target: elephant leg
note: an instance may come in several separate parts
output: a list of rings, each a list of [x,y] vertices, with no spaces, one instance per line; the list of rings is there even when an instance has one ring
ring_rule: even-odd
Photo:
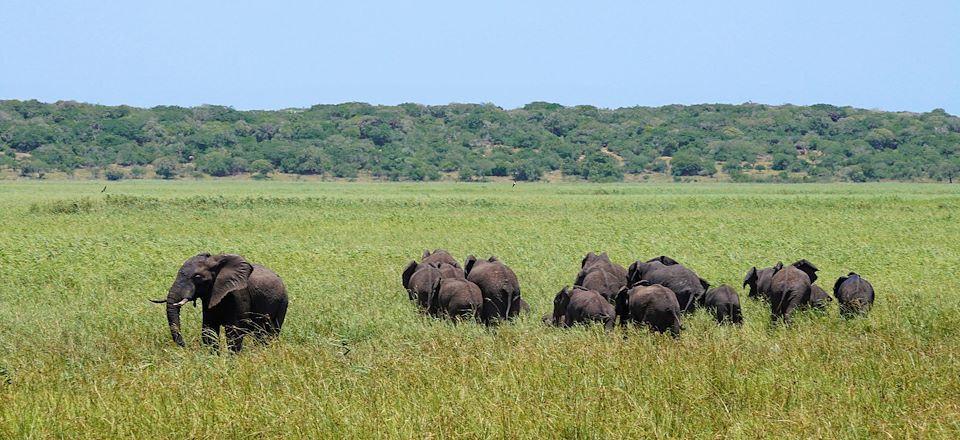
[[[792,325],[792,321],[791,317],[794,310],[796,310],[800,303],[800,298],[799,294],[789,298],[785,302],[784,307],[782,312],[784,323],[788,326]]]
[[[224,327],[227,340],[227,345],[230,351],[237,353],[241,351],[242,347],[243,338],[246,331],[241,327],[233,325]]]
[[[723,323],[725,319],[725,314],[723,310],[723,306],[718,306],[714,309],[715,313],[715,318],[718,324],[723,324]]]
[[[201,337],[203,344],[210,348],[215,353],[219,351],[219,326],[214,324],[204,322],[202,328],[202,332]]]

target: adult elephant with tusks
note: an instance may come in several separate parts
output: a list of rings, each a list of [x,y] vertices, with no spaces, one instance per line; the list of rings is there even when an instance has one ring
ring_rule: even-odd
[[[208,253],[202,253],[188,259],[180,268],[165,300],[149,300],[153,302],[165,304],[167,319],[172,338],[180,347],[185,345],[180,330],[180,309],[186,302],[200,300],[202,307],[202,341],[217,350],[220,327],[224,328],[229,349],[235,352],[241,351],[243,338],[247,333],[262,337],[279,335],[288,306],[288,297],[284,284],[278,275],[265,267],[249,263],[242,256],[230,254],[212,255]]]
[[[492,256],[485,260],[478,260],[471,254],[465,261],[464,269],[467,280],[472,282],[480,288],[483,300],[481,312],[481,319],[486,326],[494,325],[501,320],[509,320],[516,316],[522,311],[528,311],[529,308],[520,296],[520,288],[518,280],[514,272],[509,267]]]
[[[627,286],[632,286],[645,279],[652,284],[659,284],[674,292],[676,296],[682,312],[692,312],[697,306],[701,298],[709,288],[710,284],[691,270],[669,257],[665,256],[660,256],[644,262],[637,261],[628,268]]]

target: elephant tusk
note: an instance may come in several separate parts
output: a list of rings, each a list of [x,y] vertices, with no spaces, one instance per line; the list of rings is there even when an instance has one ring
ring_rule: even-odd
[[[155,300],[147,298],[149,299],[147,300],[153,303],[161,304],[166,303],[166,300],[163,299],[159,300]]]
[[[173,304],[176,306],[181,306],[189,302],[189,299],[183,298],[185,299],[183,299],[177,303]]]

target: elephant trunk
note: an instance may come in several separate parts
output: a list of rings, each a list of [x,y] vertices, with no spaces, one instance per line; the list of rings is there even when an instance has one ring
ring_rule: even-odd
[[[171,335],[176,344],[182,347],[185,345],[182,335],[180,333],[180,305],[167,303],[166,312]]]
[[[185,345],[180,330],[180,310],[183,304],[191,300],[196,292],[193,283],[179,275],[169,290],[166,300],[166,314],[169,328],[174,342],[181,347]]]

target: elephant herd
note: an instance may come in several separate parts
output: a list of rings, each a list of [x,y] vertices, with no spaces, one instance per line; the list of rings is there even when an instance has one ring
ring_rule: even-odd
[[[600,323],[609,331],[613,329],[618,318],[621,325],[633,324],[645,326],[654,331],[678,336],[682,328],[681,317],[699,308],[708,309],[718,323],[742,324],[743,318],[739,297],[735,289],[726,285],[711,288],[711,284],[689,268],[667,256],[636,262],[625,268],[611,261],[606,253],[589,252],[582,260],[572,287],[564,287],[555,295],[553,311],[542,318],[545,324],[565,327],[588,322]],[[438,317],[448,317],[456,321],[471,319],[490,325],[529,310],[527,303],[521,298],[519,284],[513,271],[495,257],[479,261],[472,255],[467,258],[463,269],[447,251],[440,249],[433,252],[425,251],[420,262],[412,261],[403,270],[402,281],[410,299],[423,313]],[[763,269],[751,268],[744,279],[743,287],[749,286],[749,297],[769,303],[772,323],[790,324],[793,312],[798,309],[824,309],[834,299],[816,284],[818,269],[805,258],[790,265],[778,264]],[[842,316],[865,315],[874,302],[873,285],[852,271],[837,280],[833,288]]]
[[[589,252],[583,259],[572,288],[564,287],[555,295],[553,311],[542,318],[546,324],[566,327],[586,322],[598,322],[611,331],[618,317],[621,325],[632,323],[678,336],[682,328],[681,316],[701,307],[711,311],[718,323],[741,324],[743,320],[738,293],[727,284],[714,288],[692,270],[666,255],[635,263],[625,268],[611,261],[606,253]],[[178,271],[165,299],[150,301],[164,304],[169,331],[176,345],[185,345],[180,330],[180,309],[188,302],[200,300],[202,311],[202,341],[216,350],[221,328],[226,335],[228,348],[236,353],[241,350],[244,336],[250,334],[261,339],[279,335],[288,308],[288,297],[283,281],[270,269],[247,261],[240,255],[200,253],[188,259]],[[493,256],[483,260],[468,255],[462,268],[449,252],[438,249],[424,252],[420,262],[412,261],[402,270],[402,282],[410,300],[425,314],[459,321],[472,320],[490,326],[531,311],[522,297],[518,278],[511,268]],[[781,263],[761,269],[751,268],[744,279],[743,287],[749,286],[749,297],[769,302],[772,322],[790,323],[793,311],[804,308],[824,309],[833,299],[815,283],[818,269],[806,259],[786,266]],[[833,287],[833,296],[837,299],[842,317],[866,315],[874,301],[874,289],[867,280],[852,272],[838,278]]]

